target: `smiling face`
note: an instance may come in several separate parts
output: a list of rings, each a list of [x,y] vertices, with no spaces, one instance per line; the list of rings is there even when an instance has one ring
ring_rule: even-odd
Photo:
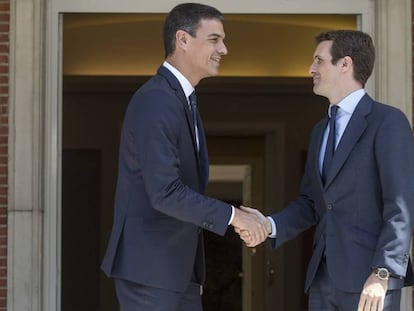
[[[328,98],[331,102],[337,96],[337,92],[340,87],[341,79],[340,81],[342,66],[342,62],[338,61],[336,65],[332,64],[332,58],[331,53],[332,41],[321,41],[317,46],[313,56],[313,62],[309,68],[309,72],[312,76],[314,85],[313,90],[315,94],[323,96]]]
[[[227,54],[227,49],[224,43],[225,35],[222,22],[217,19],[201,19],[199,25],[199,26],[194,37],[189,35],[188,38],[186,54],[186,59],[189,64],[190,75],[193,80],[200,80],[207,77],[218,75],[221,58],[222,56]]]

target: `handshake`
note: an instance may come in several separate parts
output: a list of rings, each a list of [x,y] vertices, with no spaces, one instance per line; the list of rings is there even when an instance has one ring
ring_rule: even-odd
[[[235,214],[233,220],[231,224],[234,228],[235,232],[239,234],[241,238],[248,247],[254,247],[258,245],[264,241],[272,232],[272,226],[270,220],[264,216],[261,212],[256,209],[251,208],[242,206],[241,205],[240,209],[235,208]]]

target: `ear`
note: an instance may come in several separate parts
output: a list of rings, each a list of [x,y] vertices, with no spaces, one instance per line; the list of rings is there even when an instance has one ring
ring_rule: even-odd
[[[178,30],[176,33],[176,48],[185,49],[183,50],[187,49],[188,38],[189,34],[186,32],[182,30]]]
[[[347,56],[346,56],[341,60],[342,64],[342,69],[343,71],[347,71],[351,70],[353,66],[353,62],[351,57]]]

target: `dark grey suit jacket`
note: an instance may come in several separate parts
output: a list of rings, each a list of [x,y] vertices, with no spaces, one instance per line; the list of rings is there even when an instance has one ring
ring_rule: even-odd
[[[204,254],[202,228],[221,235],[226,232],[231,213],[231,206],[223,202],[203,196],[208,179],[208,168],[207,151],[203,129],[200,118],[198,120],[200,143],[200,153],[196,149],[194,128],[187,100],[178,81],[172,73],[164,67],[160,67],[155,75],[135,93],[128,106],[123,125],[120,146],[118,179],[116,191],[113,228],[108,247],[101,267],[108,276],[123,279],[150,286],[182,292],[186,289],[195,269],[199,283],[204,282]]]
[[[358,104],[349,122],[335,153],[332,166],[325,185],[322,184],[319,167],[319,155],[323,134],[328,121],[327,117],[316,125],[311,135],[306,166],[300,189],[300,196],[286,208],[272,216],[277,226],[277,238],[270,241],[275,248],[316,224],[313,244],[313,253],[309,263],[305,287],[306,292],[313,281],[323,254],[325,253],[329,273],[336,287],[347,292],[361,292],[364,283],[374,267],[387,267],[395,277],[389,280],[389,289],[401,288],[404,284],[413,285],[413,274],[409,253],[414,213],[414,141],[409,122],[400,110],[374,101],[366,94]]]

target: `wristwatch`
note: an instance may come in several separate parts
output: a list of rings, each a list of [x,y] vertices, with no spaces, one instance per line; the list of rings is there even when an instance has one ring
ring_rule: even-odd
[[[375,275],[381,280],[389,280],[390,274],[389,270],[388,269],[383,267],[379,267],[379,268],[374,269]]]

